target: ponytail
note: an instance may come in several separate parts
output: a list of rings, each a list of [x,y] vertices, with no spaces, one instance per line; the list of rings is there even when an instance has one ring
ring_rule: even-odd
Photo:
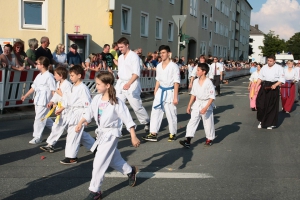
[[[118,100],[116,96],[116,91],[113,85],[111,85],[108,90],[109,98],[110,103],[113,105],[114,104],[118,104]]]

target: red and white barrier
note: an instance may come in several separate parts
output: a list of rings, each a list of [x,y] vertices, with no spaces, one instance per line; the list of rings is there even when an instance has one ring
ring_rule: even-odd
[[[226,69],[224,79],[229,79],[231,78],[243,76],[250,75],[250,69],[246,68],[232,68],[230,69]]]
[[[2,112],[4,105],[4,100],[5,88],[5,84],[6,72],[5,68],[1,68],[0,71],[0,109]]]

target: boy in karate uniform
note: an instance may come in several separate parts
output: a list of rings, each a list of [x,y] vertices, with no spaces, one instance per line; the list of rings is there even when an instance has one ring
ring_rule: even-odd
[[[197,128],[202,117],[204,129],[206,135],[206,139],[205,146],[211,146],[213,141],[215,137],[214,120],[213,113],[213,108],[212,104],[215,98],[215,90],[214,86],[212,82],[206,75],[209,71],[209,66],[205,63],[199,63],[197,69],[197,73],[198,79],[195,79],[192,87],[190,100],[187,109],[187,114],[191,114],[191,118],[187,126],[186,133],[186,140],[179,141],[180,144],[187,148],[190,148],[190,144],[191,140],[194,136]]]
[[[118,76],[119,78],[116,83],[115,88],[117,93],[117,97],[124,102],[125,102],[127,98],[130,105],[134,111],[140,123],[145,125],[144,130],[147,131],[149,130],[149,117],[147,112],[142,105],[142,101],[140,97],[141,91],[141,87],[139,78],[140,76],[140,59],[136,53],[130,50],[129,45],[129,41],[123,37],[118,40],[118,47],[122,54],[118,59]]]
[[[57,67],[54,71],[54,78],[56,79],[57,83],[56,91],[54,95],[46,107],[50,108],[55,104],[57,110],[61,107],[63,96],[63,95],[71,90],[72,85],[67,79],[68,72],[66,68],[61,66]],[[66,120],[66,110],[64,110],[61,115],[57,116],[55,122],[52,127],[52,130],[46,142],[49,145],[40,147],[41,150],[52,153],[54,152],[54,146],[64,131],[65,128],[67,124],[63,122]]]
[[[84,114],[91,101],[91,95],[89,90],[85,84],[83,83],[81,78],[84,77],[84,69],[80,65],[76,65],[69,69],[70,80],[72,81],[73,85],[70,91],[63,95],[62,107],[56,111],[56,115],[60,115],[65,108],[67,109],[67,115],[64,117],[67,119],[64,123],[68,124],[68,131],[67,129],[68,134],[66,140],[65,155],[65,159],[60,161],[60,163],[65,164],[73,164],[77,163],[77,154],[79,150],[80,144],[81,143],[89,150],[91,148],[95,141],[90,135],[83,130],[85,126],[82,126],[81,130],[77,133],[75,130],[76,126]]]
[[[151,113],[150,128],[150,133],[143,138],[144,140],[151,141],[157,141],[157,134],[160,128],[163,116],[165,111],[168,122],[170,134],[168,141],[172,141],[176,140],[177,126],[177,110],[176,106],[178,103],[178,90],[180,82],[180,72],[177,64],[171,61],[170,56],[170,47],[166,45],[161,45],[159,48],[161,59],[162,57],[162,62],[157,65],[156,70],[156,82],[154,94],[155,96]]]

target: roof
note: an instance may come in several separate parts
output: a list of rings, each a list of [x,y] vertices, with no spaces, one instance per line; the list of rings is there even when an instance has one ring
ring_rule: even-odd
[[[264,34],[260,29],[259,31],[258,26],[254,26],[250,25],[250,35],[264,35]]]

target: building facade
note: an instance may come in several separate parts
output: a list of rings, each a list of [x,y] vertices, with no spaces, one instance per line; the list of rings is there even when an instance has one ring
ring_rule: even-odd
[[[123,36],[129,39],[131,49],[142,47],[144,52],[156,51],[161,44],[168,44],[173,49],[177,49],[177,37],[178,33],[173,20],[172,15],[180,14],[181,0],[157,0],[153,1],[145,0],[128,0],[124,1],[120,0],[91,0],[87,1],[77,0],[14,0],[12,1],[0,1],[0,7],[3,8],[1,14],[9,17],[1,19],[1,26],[6,28],[1,28],[0,33],[0,38],[15,38],[25,40],[25,49],[28,48],[28,39],[35,38],[39,40],[43,36],[48,36],[50,40],[50,44],[49,48],[53,51],[58,43],[62,43],[68,46],[73,43],[79,44],[79,53],[86,58],[89,53],[96,53],[101,52],[104,44],[111,44]]]
[[[259,62],[264,63],[265,59],[263,56],[262,50],[261,50],[260,46],[263,46],[264,34],[260,29],[259,31],[259,27],[257,24],[254,26],[250,26],[250,36],[251,40],[250,45],[251,45],[253,50],[253,54],[249,56],[249,60],[253,61],[254,62]]]
[[[181,52],[181,54],[193,59],[202,54],[216,56],[228,60],[248,60],[249,37],[250,27],[250,20],[252,7],[247,0],[189,0],[189,4],[183,4],[183,14],[188,17],[183,25],[182,32],[190,36],[189,43],[186,49]]]

